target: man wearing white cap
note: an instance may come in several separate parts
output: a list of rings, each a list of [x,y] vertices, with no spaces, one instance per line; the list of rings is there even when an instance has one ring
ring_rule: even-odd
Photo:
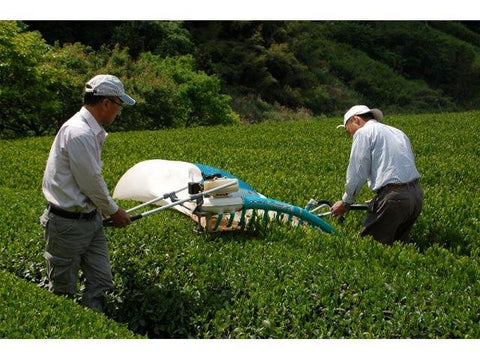
[[[75,295],[78,270],[82,269],[86,281],[82,299],[82,304],[99,312],[103,312],[103,303],[106,291],[110,290],[113,286],[107,243],[103,227],[102,217],[110,216],[115,227],[124,227],[131,223],[129,215],[115,203],[111,196],[101,173],[102,164],[101,155],[104,141],[107,134],[104,128],[112,123],[123,105],[134,105],[136,101],[126,94],[122,83],[117,77],[110,75],[97,75],[85,84],[84,106],[59,129],[51,148],[44,175],[42,189],[48,205],[40,220],[45,229],[46,246],[44,255],[46,259],[50,290],[57,294],[73,297]]]
[[[410,142],[407,136],[399,129],[380,123],[383,117],[382,112],[378,109],[371,109],[364,105],[355,105],[345,113],[343,125],[337,126],[345,128],[348,133],[353,136],[353,141],[346,178],[345,191],[344,196],[331,207],[332,214],[337,217],[341,217],[346,213],[365,183],[367,181],[370,189],[378,195],[370,202],[362,233],[363,236],[370,235],[382,243],[391,245],[395,240],[406,242],[409,238],[410,230],[421,211],[423,200],[423,192],[418,180],[420,176],[416,168]]]

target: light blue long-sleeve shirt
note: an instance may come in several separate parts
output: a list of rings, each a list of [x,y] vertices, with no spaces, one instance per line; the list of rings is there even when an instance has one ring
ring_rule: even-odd
[[[353,137],[353,141],[346,178],[345,191],[342,200],[347,203],[352,204],[366,181],[372,191],[376,192],[384,186],[388,184],[397,183],[408,183],[421,177],[416,168],[414,158],[409,139],[402,131],[393,127],[380,123],[375,120],[368,120],[364,126],[356,131]]]

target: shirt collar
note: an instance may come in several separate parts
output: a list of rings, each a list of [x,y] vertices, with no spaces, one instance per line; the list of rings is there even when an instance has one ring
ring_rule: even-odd
[[[93,131],[94,135],[98,137],[99,134],[102,133],[106,136],[108,134],[103,127],[100,126],[97,121],[94,117],[89,111],[89,110],[84,107],[80,108],[80,113],[85,119],[87,123],[91,129]]]

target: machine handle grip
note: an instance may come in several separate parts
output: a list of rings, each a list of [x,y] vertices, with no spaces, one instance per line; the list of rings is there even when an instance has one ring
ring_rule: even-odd
[[[106,227],[114,227],[114,224],[110,217],[109,219],[107,219],[103,220],[103,226]],[[141,214],[138,215],[132,216],[131,215],[130,219],[132,222],[138,220],[144,216]]]

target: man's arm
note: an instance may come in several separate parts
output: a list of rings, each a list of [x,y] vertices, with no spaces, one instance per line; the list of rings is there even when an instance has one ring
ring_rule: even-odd
[[[105,214],[112,215],[112,220],[116,226],[120,227],[125,226],[131,223],[129,215],[117,205],[110,195],[107,187],[101,172],[100,165],[96,158],[96,146],[94,138],[84,134],[81,134],[70,138],[67,146],[70,163],[70,168],[75,179],[82,193],[86,196]]]
[[[371,149],[370,142],[367,135],[360,131],[357,131],[354,136],[350,157],[346,178],[345,189],[342,199],[336,202],[331,209],[333,215],[338,218],[344,215],[349,210],[349,206],[354,203],[356,197],[369,177],[371,170]]]
[[[342,198],[343,202],[350,204],[354,203],[356,197],[367,180],[371,172],[371,159],[372,159],[370,142],[367,135],[358,130],[354,137],[347,171],[345,187],[345,192]]]

